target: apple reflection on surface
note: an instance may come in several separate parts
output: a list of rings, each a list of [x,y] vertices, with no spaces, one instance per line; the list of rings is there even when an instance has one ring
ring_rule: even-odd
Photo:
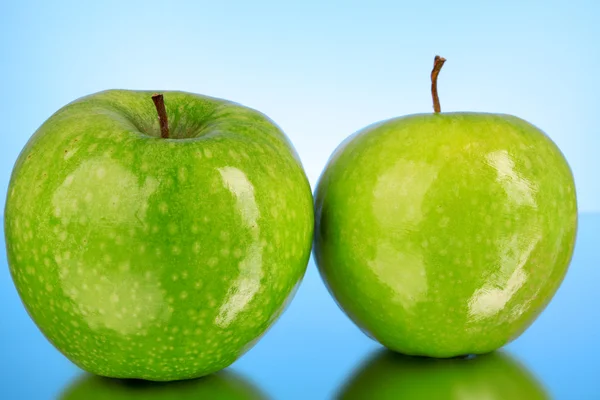
[[[218,400],[261,400],[269,398],[253,384],[246,379],[230,371],[223,371],[198,379],[170,382],[157,382],[138,380],[115,379],[86,374],[74,381],[62,394],[58,399],[62,400],[193,400],[203,399]]]
[[[525,367],[507,353],[501,351],[479,356],[467,358],[439,359],[406,356],[386,350],[380,350],[367,360],[348,380],[335,397],[340,400],[368,399],[372,400],[387,399],[402,399],[499,400],[507,399],[516,400],[538,400],[550,398],[543,386]]]

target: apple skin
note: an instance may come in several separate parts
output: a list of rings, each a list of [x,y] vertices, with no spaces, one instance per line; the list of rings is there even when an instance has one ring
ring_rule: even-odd
[[[38,129],[19,156],[11,178],[5,212],[5,230],[9,267],[19,295],[35,323],[52,343],[75,364],[92,373],[112,377],[154,380],[158,381],[201,377],[226,367],[249,349],[278,317],[303,276],[310,256],[313,226],[312,192],[299,160],[290,142],[276,125],[259,112],[227,101],[183,92],[163,92],[172,136],[162,140],[151,92],[111,90],[81,98],[59,110]]]
[[[543,400],[550,398],[545,389],[529,371],[509,355],[502,352],[496,352],[467,359],[435,359],[420,357],[412,357],[382,350],[369,359],[348,381],[340,390],[335,399],[342,400],[368,399],[372,400],[395,399],[432,399],[463,400],[482,399]]]
[[[576,235],[577,209],[573,178],[567,163],[557,147],[543,132],[525,121],[509,115],[470,113],[420,114],[393,119],[370,126],[347,139],[332,155],[316,189],[315,255],[321,276],[339,305],[362,330],[388,348],[404,354],[443,357],[486,353],[501,347],[517,337],[531,324],[549,302],[565,276],[572,254]]]
[[[267,398],[262,392],[251,383],[236,374],[229,371],[222,371],[199,379],[173,382],[155,382],[113,379],[91,375],[85,376],[75,381],[58,399],[62,400],[196,400],[200,399],[221,400],[262,400]]]

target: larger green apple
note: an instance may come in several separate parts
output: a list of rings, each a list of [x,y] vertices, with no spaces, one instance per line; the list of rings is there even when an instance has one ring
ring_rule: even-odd
[[[537,379],[523,366],[506,353],[496,352],[467,359],[436,359],[404,356],[384,350],[378,352],[363,365],[342,387],[336,397],[340,400],[392,400],[397,399],[492,400],[542,400],[551,398]]]
[[[518,337],[536,318],[552,298],[564,277],[573,251],[577,221],[576,197],[572,174],[561,152],[544,133],[526,121],[510,115],[475,113],[433,113],[397,118],[375,124],[360,131],[341,144],[330,159],[316,190],[315,256],[321,275],[338,303],[358,326],[388,348],[405,354],[444,357],[491,352]]]
[[[313,215],[311,191],[300,162],[290,142],[273,122],[257,111],[227,101],[181,92],[164,92],[169,136],[163,139],[150,92],[110,90],[79,99],[58,111],[38,129],[17,160],[9,187],[5,213],[5,226],[8,260],[15,284],[28,312],[47,338],[74,363],[92,373],[113,377],[170,380],[202,376],[228,366],[253,345],[280,314],[306,270],[312,239]]]

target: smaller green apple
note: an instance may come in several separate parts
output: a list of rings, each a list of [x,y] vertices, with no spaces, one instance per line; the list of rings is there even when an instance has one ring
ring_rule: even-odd
[[[436,359],[406,356],[382,349],[366,362],[348,381],[336,396],[340,400],[432,399],[461,400],[486,399],[541,400],[550,398],[544,388],[525,367],[504,352],[497,352],[465,359]]]
[[[510,115],[477,113],[440,113],[435,82],[444,59],[437,58],[432,81],[436,113],[412,115],[377,123],[360,131],[341,144],[331,157],[316,190],[315,258],[324,281],[340,306],[360,328],[388,348],[405,354],[438,357],[449,357],[490,352],[515,339],[532,323],[550,301],[565,276],[574,248],[577,223],[576,195],[572,173],[560,150],[542,131],[525,121]]]
[[[267,398],[258,388],[242,377],[230,371],[221,371],[212,375],[198,379],[174,382],[153,382],[137,380],[125,380],[108,378],[91,375],[86,375],[73,383],[60,395],[60,400],[193,400],[201,399],[220,400],[261,400]]]

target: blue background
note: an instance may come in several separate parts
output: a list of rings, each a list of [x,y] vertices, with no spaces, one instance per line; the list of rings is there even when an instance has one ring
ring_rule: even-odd
[[[575,174],[582,221],[573,265],[554,301],[527,333],[507,348],[515,358],[523,362],[549,391],[559,399],[600,398],[600,348],[599,273],[600,201],[600,156],[600,129],[597,121],[600,87],[600,4],[597,0],[488,2],[459,0],[443,2],[343,1],[255,1],[169,2],[108,0],[100,2],[38,1],[0,1],[0,205],[2,209],[10,171],[20,149],[38,126],[58,108],[80,96],[108,88],[183,90],[230,99],[260,110],[275,120],[295,143],[313,186],[333,149],[349,134],[375,121],[405,114],[430,111],[429,74],[435,53],[447,58],[439,83],[443,111],[481,111],[511,113],[541,127],[563,150]],[[359,332],[336,307],[321,283],[312,261],[304,282],[290,308],[263,340],[233,366],[273,398],[326,398],[339,389],[353,369],[378,346]],[[0,298],[2,322],[0,329],[0,383],[10,398],[37,399],[53,398],[81,373],[46,342],[25,313],[12,284],[5,261],[0,261]],[[1,260],[6,259],[2,243]]]
[[[83,95],[110,88],[162,90],[178,89],[230,99],[260,110],[278,122],[296,146],[313,186],[333,149],[351,133],[373,122],[405,114],[432,111],[428,79],[435,53],[448,58],[440,77],[440,93],[443,111],[480,111],[510,113],[525,119],[542,128],[563,150],[575,174],[581,211],[600,211],[600,156],[600,130],[598,120],[600,85],[600,4],[599,0],[539,1],[376,1],[186,1],[11,1],[0,1],[0,63],[2,132],[0,136],[0,193],[5,193],[10,170],[22,146],[39,125],[61,106]]]

